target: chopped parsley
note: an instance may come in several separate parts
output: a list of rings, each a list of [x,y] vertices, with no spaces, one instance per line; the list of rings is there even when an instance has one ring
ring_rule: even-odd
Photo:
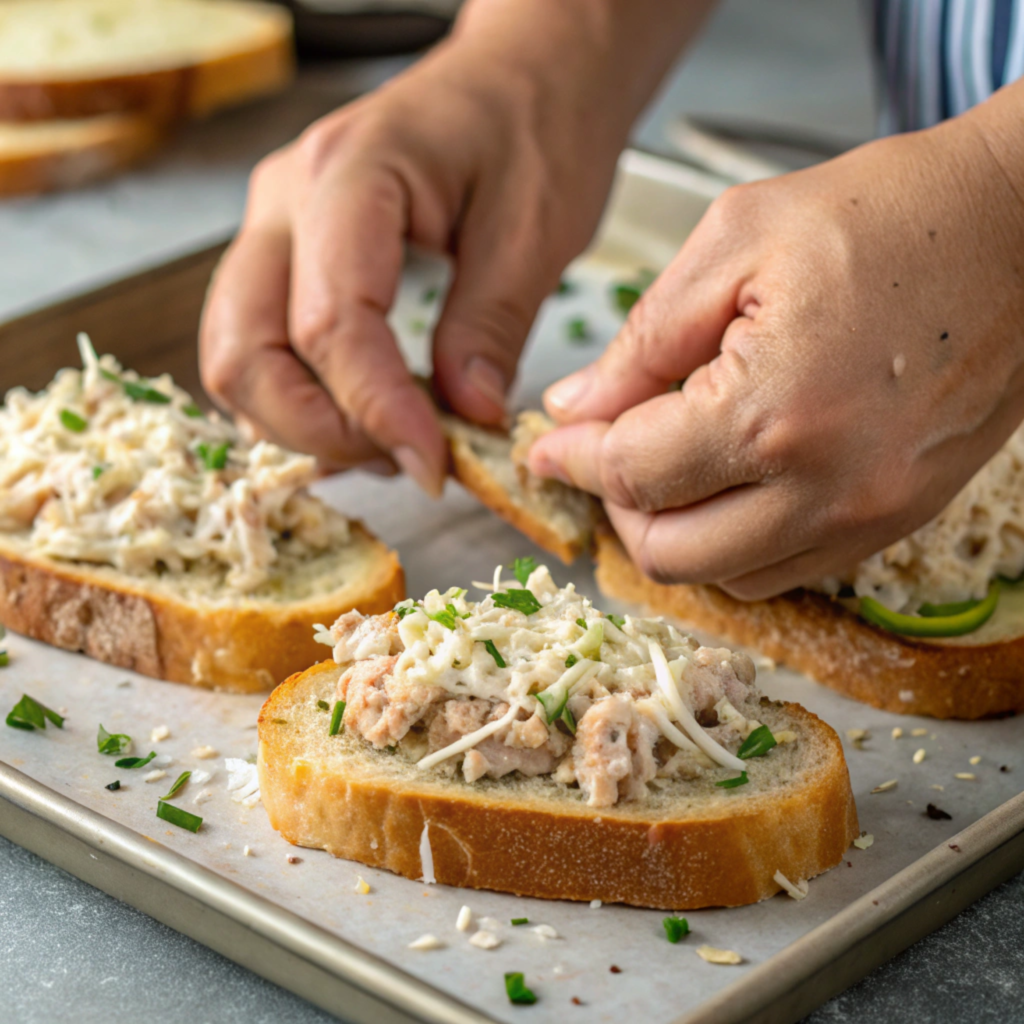
[[[68,430],[75,433],[82,433],[88,428],[88,421],[73,411],[65,408],[60,411],[59,416],[61,424]]]
[[[578,317],[567,321],[565,329],[568,340],[579,343],[585,343],[593,340],[593,335],[587,321],[583,317]]]
[[[417,610],[415,602],[411,601],[403,602],[395,606],[394,611],[398,616],[401,621],[405,616],[410,614]]]
[[[736,755],[741,759],[747,759],[766,755],[778,743],[767,725],[762,725],[750,733],[740,746]]]
[[[0,667],[7,667],[9,663],[9,656],[6,650],[0,650]]]
[[[576,289],[575,284],[567,279],[564,278],[560,280],[555,293],[559,296],[563,296],[574,293]]]
[[[103,787],[110,791],[115,791],[119,790],[121,785],[119,780],[116,780],[111,783]]]
[[[201,408],[194,402],[191,402],[181,408],[183,414],[191,418],[202,418],[204,414]]]
[[[422,304],[427,305],[432,304],[438,297],[440,289],[437,286],[428,288],[422,293],[421,298]]]
[[[317,706],[319,710],[324,711],[331,711],[330,706],[327,701],[321,699],[317,701]]]
[[[518,926],[525,925],[529,923],[529,919],[526,917],[517,918],[511,919],[511,925]]]
[[[146,757],[128,757],[119,759],[115,763],[115,767],[126,769],[135,769],[140,768],[146,765],[156,757],[155,751],[151,751]]]
[[[625,619],[624,617],[612,614],[607,614],[605,617],[621,630],[625,625]]]
[[[579,659],[576,654],[570,653],[567,658],[565,662],[565,668],[570,668],[577,663]]]
[[[665,931],[667,940],[671,943],[675,944],[689,933],[689,927],[687,919],[676,916],[668,916],[663,919],[662,924]]]
[[[102,475],[105,470],[105,467],[101,465],[97,465],[92,468],[92,479],[96,480]]]
[[[191,771],[184,771],[175,781],[169,791],[161,800],[171,800],[185,785],[191,776]]]
[[[488,640],[483,641],[484,646],[493,659],[498,668],[503,668],[507,667],[504,659],[496,647],[493,641],[488,639]]]
[[[521,558],[517,557],[511,566],[515,577],[521,586],[525,587],[530,576],[537,567],[537,562],[532,556],[526,556]]]
[[[125,394],[134,401],[148,402],[154,404],[170,404],[172,398],[148,385],[139,382],[125,381],[116,374],[101,368],[100,373],[104,378],[121,386]]]
[[[742,771],[739,776],[719,781],[715,783],[716,787],[727,789],[735,788],[748,783],[749,781],[746,771]]]
[[[577,618],[576,623],[581,629],[587,630],[588,626],[584,618],[580,617],[581,618]]]
[[[470,613],[460,614],[452,603],[448,603],[443,611],[431,614],[428,613],[428,618],[441,624],[450,630],[454,630],[458,619],[467,619]]]
[[[633,281],[629,282],[621,282],[612,286],[611,295],[613,303],[617,310],[624,314],[628,314],[644,292],[655,279],[656,273],[650,269],[642,268],[637,273]]]
[[[507,995],[511,1003],[521,1005],[531,1005],[537,1003],[537,996],[525,985],[524,974],[520,972],[507,972],[504,976]]]
[[[200,816],[192,814],[180,808],[161,799],[159,800],[156,814],[158,818],[194,833],[198,832],[203,820]]]
[[[497,607],[513,609],[526,615],[530,615],[540,610],[542,606],[531,590],[523,588],[509,591],[495,593],[492,597],[494,603]]]
[[[58,728],[63,728],[64,718],[56,712],[37,701],[27,695],[23,695],[6,717],[6,725],[10,727],[30,731],[37,729],[45,729],[47,720]]]
[[[577,724],[573,714],[566,703],[562,710],[559,720],[566,726],[571,735],[576,736]]]
[[[122,753],[131,742],[131,738],[127,735],[123,734],[111,734],[106,731],[104,727],[100,723],[97,736],[97,745],[99,753],[109,755],[116,755]]]
[[[329,730],[329,735],[334,736],[344,732],[343,717],[346,706],[346,702],[340,700],[335,702],[332,712]]]
[[[226,466],[228,453],[230,446],[229,442],[224,442],[214,447],[202,442],[195,447],[195,452],[206,470],[213,471],[223,470]]]

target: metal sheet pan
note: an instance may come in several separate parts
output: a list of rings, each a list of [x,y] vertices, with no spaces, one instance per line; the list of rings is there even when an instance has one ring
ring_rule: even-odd
[[[663,941],[659,913],[622,907],[591,907],[421,885],[309,851],[295,851],[272,832],[259,806],[248,810],[229,800],[221,762],[198,761],[191,750],[209,743],[223,756],[245,757],[254,751],[257,698],[205,693],[136,676],[15,637],[9,641],[13,664],[0,673],[0,711],[26,692],[69,713],[65,731],[0,733],[0,833],[351,1022],[561,1020],[574,996],[586,1003],[581,1020],[621,1020],[626,1012],[656,1022],[794,1021],[1024,866],[1024,796],[1019,796],[1021,722],[941,723],[898,717],[855,704],[790,672],[763,668],[760,685],[771,695],[801,701],[840,730],[867,729],[863,750],[846,745],[863,827],[876,837],[870,850],[850,850],[848,862],[811,883],[811,895],[800,903],[781,896],[754,907],[688,913],[694,936],[677,947]],[[535,401],[544,384],[590,360],[621,322],[607,298],[608,284],[643,266],[663,266],[722,184],[643,154],[628,154],[595,249],[567,274],[575,288],[547,304],[524,364],[519,394],[524,405]],[[409,483],[351,476],[319,484],[325,498],[366,520],[402,553],[411,593],[488,577],[494,564],[531,551],[528,544],[453,486],[440,504],[427,502]],[[72,319],[94,324],[95,342],[131,361],[139,325],[117,308],[150,311],[166,300],[189,310],[174,329],[184,339],[199,302],[188,286],[217,255],[212,251],[171,267],[165,280],[152,273],[97,297],[105,315],[96,318],[88,296],[31,324],[35,338],[69,332],[57,364],[72,358]],[[216,767],[198,836],[165,826],[153,816],[160,783],[147,784],[95,752],[97,723],[134,735],[137,748],[149,749],[149,730],[167,723],[172,736],[154,747],[175,759],[167,781],[183,768]],[[425,294],[444,279],[444,266],[414,258],[392,319],[414,364],[421,364],[436,303]],[[502,947],[491,952],[471,948],[453,923],[461,904],[501,921]],[[541,1001],[529,1010],[507,1004],[501,980],[505,970],[523,970]],[[699,942],[735,949],[746,959],[738,968],[707,965],[692,953]],[[553,925],[561,937],[550,941],[506,923],[518,915]],[[579,565],[555,574],[597,598],[590,567]],[[412,952],[407,944],[426,931],[438,935],[446,947],[430,953]],[[592,341],[581,345],[567,339],[566,323],[583,315]],[[27,332],[0,329],[0,350],[10,351]],[[922,814],[927,802],[938,803],[953,819],[935,822]],[[873,796],[872,787],[898,777],[897,789]],[[371,884],[369,896],[352,891],[358,874]],[[102,787],[117,774],[124,787],[112,795]],[[919,746],[928,752],[920,765],[910,757]],[[889,734],[897,724],[909,735],[895,741]],[[954,779],[962,771],[974,772],[975,781]]]

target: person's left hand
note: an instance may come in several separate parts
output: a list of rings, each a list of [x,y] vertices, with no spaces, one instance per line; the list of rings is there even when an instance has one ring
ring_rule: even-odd
[[[1024,411],[1024,206],[987,125],[963,118],[927,132],[876,142],[816,168],[729,191],[716,201],[676,258],[635,307],[619,336],[595,364],[549,389],[545,405],[562,427],[538,441],[530,452],[530,468],[599,494],[628,552],[647,574],[662,582],[715,582],[742,599],[760,598],[839,573],[921,525],[941,510],[1019,424]]]

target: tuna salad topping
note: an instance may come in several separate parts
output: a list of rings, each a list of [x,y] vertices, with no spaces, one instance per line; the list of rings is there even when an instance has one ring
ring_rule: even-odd
[[[590,807],[643,799],[669,780],[692,780],[708,775],[736,786],[745,782],[746,757],[765,755],[776,743],[795,740],[793,733],[776,737],[754,717],[760,704],[753,663],[746,654],[704,646],[662,620],[602,614],[570,585],[559,589],[547,569],[527,559],[515,562],[515,580],[505,580],[499,566],[491,583],[472,584],[490,595],[474,603],[461,588],[430,592],[422,601],[404,600],[390,613],[366,618],[355,610],[342,615],[329,629],[318,625],[317,640],[333,647],[334,660],[343,667],[336,698],[344,704],[344,728],[379,749],[390,748],[425,771],[460,772],[467,782],[510,776],[551,776],[557,783],[578,787]]]
[[[249,446],[233,425],[213,413],[205,415],[167,375],[146,381],[108,356],[98,357],[87,337],[79,336],[83,370],[63,369],[46,389],[36,395],[21,388],[10,390],[0,411],[0,531],[26,535],[34,551],[51,558],[109,565],[127,573],[176,572],[203,566],[225,570],[227,586],[246,593],[265,583],[280,555],[301,559],[344,543],[349,537],[348,520],[305,491],[316,475],[315,460],[262,441]]]

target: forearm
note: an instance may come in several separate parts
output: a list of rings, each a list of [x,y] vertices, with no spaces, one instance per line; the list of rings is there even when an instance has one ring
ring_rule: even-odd
[[[468,0],[447,47],[462,50],[499,71],[504,68],[522,72],[600,136],[621,141],[677,57],[697,33],[716,0]]]

